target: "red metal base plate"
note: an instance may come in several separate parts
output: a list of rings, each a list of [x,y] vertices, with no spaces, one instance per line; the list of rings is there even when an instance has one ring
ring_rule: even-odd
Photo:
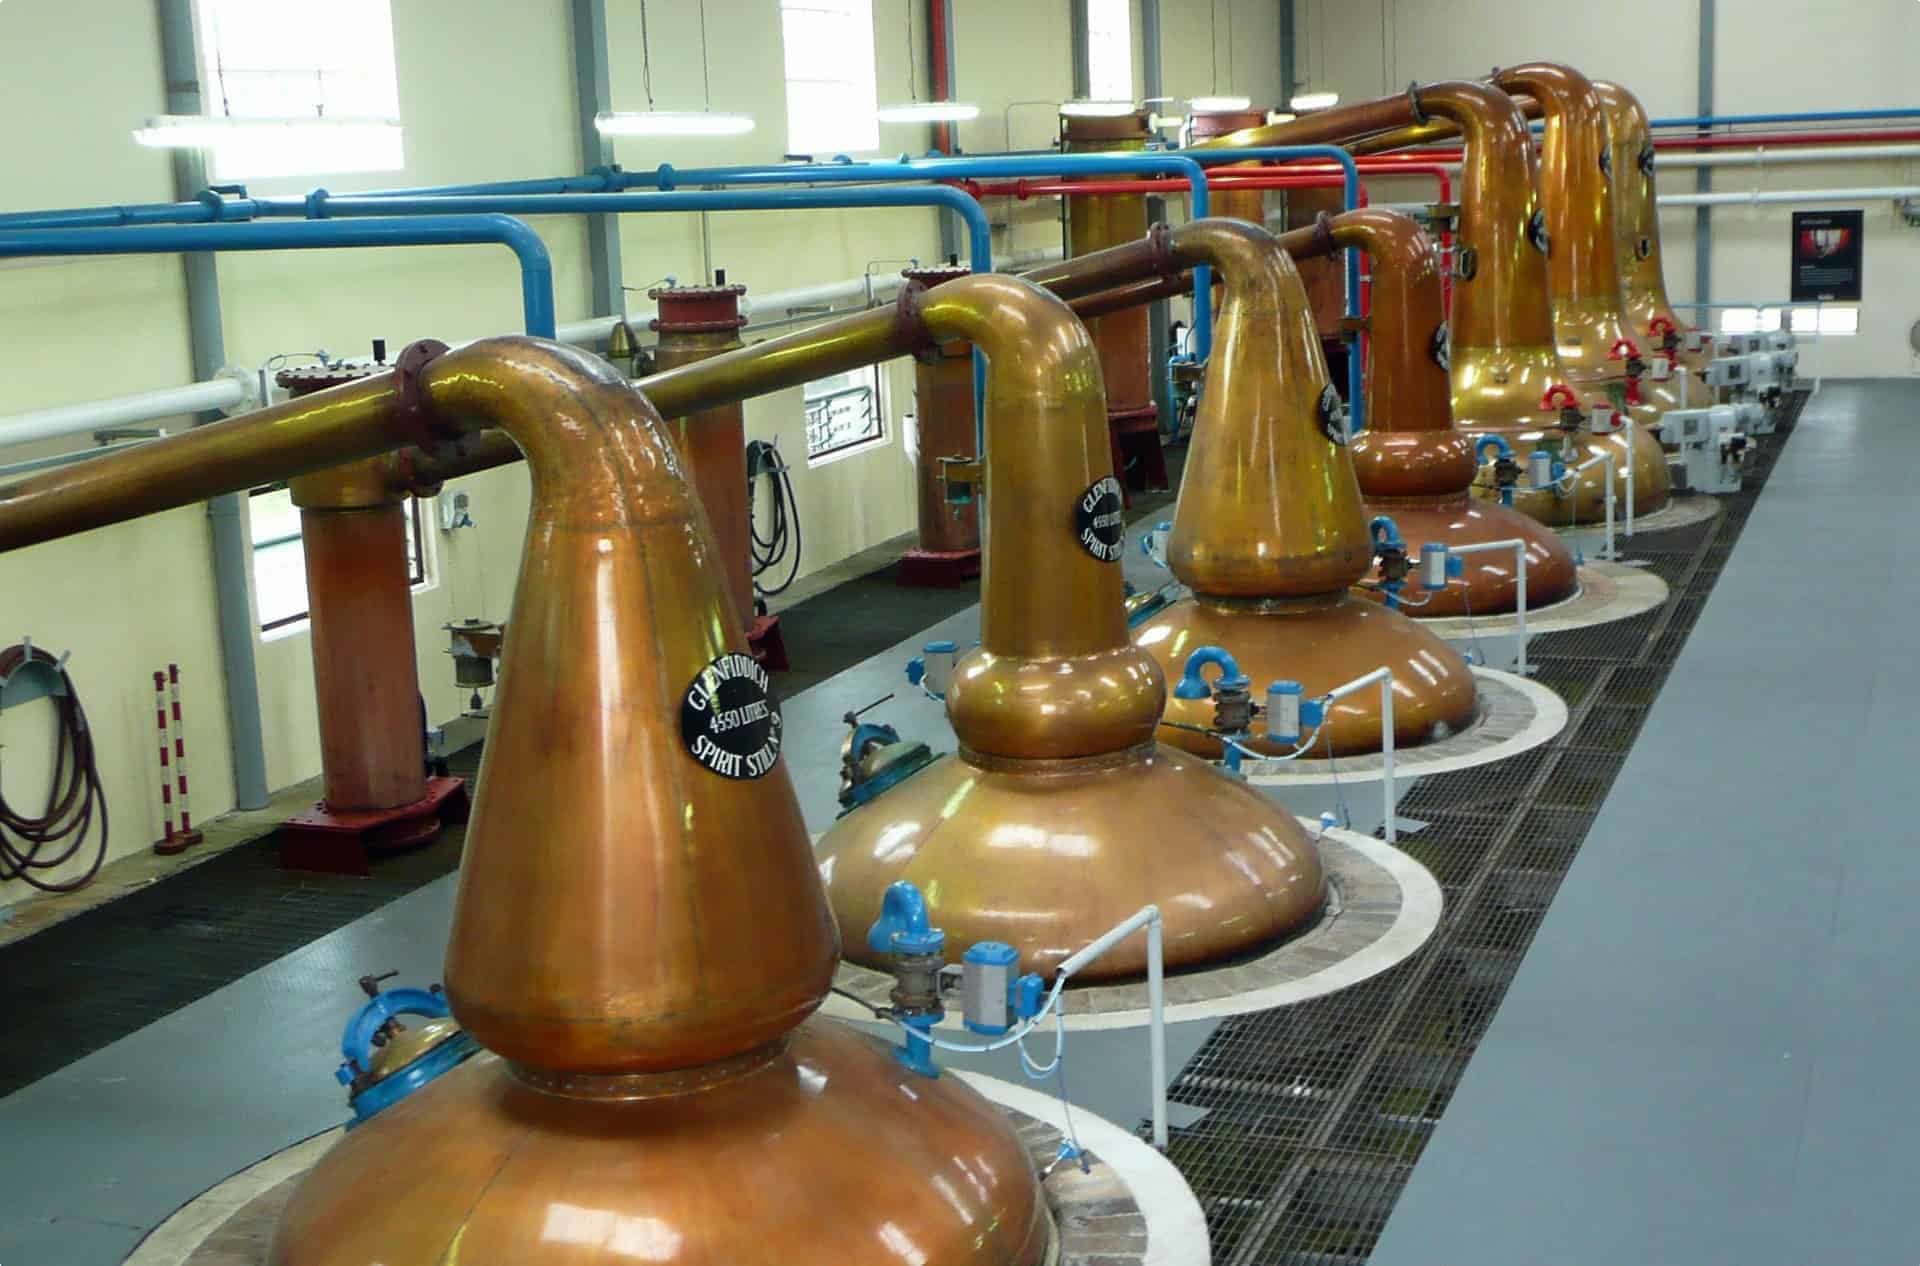
[[[429,777],[425,796],[409,804],[380,810],[335,811],[322,802],[290,818],[281,826],[279,862],[282,868],[353,874],[370,874],[372,853],[414,847],[433,838],[446,822],[465,822],[469,808],[465,779],[450,777]]]
[[[1166,490],[1170,486],[1160,434],[1157,409],[1150,406],[1144,409],[1134,409],[1108,413],[1110,441],[1115,472],[1122,485],[1124,503],[1131,506],[1131,491]]]
[[[769,614],[757,616],[749,627],[748,636],[749,649],[757,661],[770,672],[786,671],[789,667],[789,662],[780,630],[778,616]]]
[[[979,549],[945,552],[914,549],[902,555],[896,573],[896,584],[909,587],[953,587],[979,576],[981,571],[981,558]]]
[[[188,832],[176,832],[172,835],[156,842],[151,846],[154,853],[165,856],[177,855],[190,847],[203,841],[203,834],[197,830]]]

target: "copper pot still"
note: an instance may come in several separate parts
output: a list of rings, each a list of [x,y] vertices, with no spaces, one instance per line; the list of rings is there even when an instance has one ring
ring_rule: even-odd
[[[1430,542],[1451,548],[1517,539],[1525,542],[1529,608],[1544,606],[1569,598],[1578,588],[1575,562],[1569,546],[1545,526],[1509,507],[1471,496],[1478,465],[1472,438],[1452,426],[1445,356],[1447,334],[1439,258],[1433,243],[1412,219],[1389,210],[1365,208],[1325,218],[1313,228],[1290,231],[1279,240],[1295,257],[1334,257],[1341,248],[1365,249],[1371,260],[1370,358],[1366,370],[1370,425],[1350,445],[1366,515],[1392,518],[1411,560]],[[1512,554],[1504,550],[1462,556],[1463,576],[1443,589],[1409,591],[1404,611],[1416,620],[1511,612],[1518,606],[1518,567]],[[1359,591],[1378,600],[1377,587]]]
[[[1561,448],[1559,410],[1547,403],[1549,389],[1569,381],[1556,338],[1547,264],[1551,238],[1535,184],[1535,161],[1526,118],[1511,96],[1486,83],[1452,80],[1416,85],[1406,93],[1330,108],[1293,121],[1220,137],[1210,144],[1236,146],[1306,143],[1342,143],[1358,154],[1391,150],[1457,133],[1464,145],[1450,332],[1453,425],[1465,431],[1501,433],[1522,460],[1544,442]],[[1629,448],[1623,436],[1580,435],[1575,439],[1569,465],[1610,447],[1616,454],[1616,494],[1625,499],[1627,458],[1633,461],[1636,512],[1646,513],[1666,503],[1669,484],[1664,455],[1651,436]],[[1581,477],[1571,492],[1522,492],[1514,503],[1523,513],[1552,525],[1597,521],[1604,516],[1603,479],[1598,468]],[[1491,464],[1482,468],[1480,494],[1493,496]]]

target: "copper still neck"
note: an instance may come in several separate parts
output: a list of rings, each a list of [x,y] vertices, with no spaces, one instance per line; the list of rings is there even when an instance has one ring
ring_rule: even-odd
[[[1530,63],[1497,71],[1493,82],[1505,91],[1530,95],[1540,106],[1545,123],[1540,156],[1539,184],[1551,245],[1547,258],[1550,292],[1556,304],[1592,303],[1618,309],[1620,281],[1616,252],[1610,174],[1612,163],[1605,113],[1591,82],[1575,69],[1555,63]]]
[[[1634,336],[1658,345],[1654,324],[1661,322],[1660,336],[1683,334],[1686,328],[1675,313],[1665,287],[1655,183],[1654,151],[1647,116],[1641,102],[1625,88],[1602,80],[1591,83],[1605,114],[1611,146],[1611,188],[1616,252],[1622,297]]]

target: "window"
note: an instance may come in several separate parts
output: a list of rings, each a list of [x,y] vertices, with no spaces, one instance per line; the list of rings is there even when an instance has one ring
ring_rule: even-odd
[[[213,150],[214,178],[223,180],[399,170],[404,162],[390,0],[198,0],[204,113],[235,118],[293,119],[331,118],[368,125],[299,133],[272,129],[236,134]]]
[[[262,632],[282,628],[306,619],[309,612],[300,516],[284,482],[252,490],[249,499],[255,593]],[[410,497],[405,506],[406,534],[410,584],[416,588],[426,583],[421,502]]]
[[[789,154],[822,156],[875,151],[879,146],[872,0],[781,0],[788,129]]]
[[[1848,336],[1857,334],[1859,315],[1857,307],[1849,306],[1812,305],[1789,307],[1739,307],[1722,310],[1718,327],[1723,334],[1767,333],[1781,329],[1784,315],[1793,333],[1826,336]]]
[[[1134,101],[1132,70],[1133,71],[1130,21],[1132,0],[1085,0],[1087,9],[1088,63],[1088,98],[1097,101]]]
[[[885,442],[881,366],[871,365],[807,384],[803,390],[807,439],[807,459],[810,466],[848,456]]]

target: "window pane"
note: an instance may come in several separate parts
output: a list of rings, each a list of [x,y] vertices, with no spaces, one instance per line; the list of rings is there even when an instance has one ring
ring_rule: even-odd
[[[1758,311],[1751,308],[1731,308],[1722,311],[1720,318],[1720,329],[1723,334],[1741,334],[1754,332],[1758,327]]]
[[[788,115],[788,153],[820,155],[866,152],[878,149],[877,97],[871,0],[781,0]]]
[[[807,456],[810,463],[882,442],[885,438],[880,366],[869,366],[807,384],[803,392],[807,426]]]
[[[1818,326],[1820,334],[1837,335],[1852,335],[1857,333],[1859,314],[1858,309],[1850,307],[1842,308],[1824,307],[1818,310]]]
[[[285,488],[254,492],[249,501],[255,594],[262,629],[270,629],[304,618],[308,609],[304,555],[300,537],[300,516]]]
[[[1820,316],[1818,309],[1809,307],[1797,307],[1790,310],[1790,329],[1796,333],[1812,332],[1819,328]]]
[[[1087,0],[1089,77],[1089,97],[1096,100],[1133,100],[1130,19],[1131,0]]]

